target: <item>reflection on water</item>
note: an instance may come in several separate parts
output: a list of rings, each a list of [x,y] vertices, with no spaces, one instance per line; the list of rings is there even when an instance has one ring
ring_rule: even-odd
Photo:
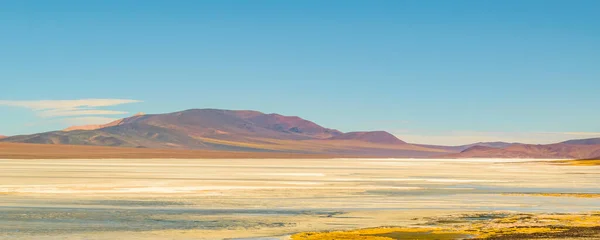
[[[266,229],[279,229],[277,233],[289,233],[300,230],[321,228],[358,227],[376,223],[405,224],[397,216],[384,214],[388,212],[475,211],[566,212],[599,211],[600,203],[597,199],[510,195],[503,193],[600,193],[600,167],[588,166],[566,166],[520,160],[374,159],[356,159],[246,160],[242,159],[220,160],[0,160],[0,234],[25,234],[30,237],[36,234],[88,232],[138,232],[172,230],[236,230],[249,233],[260,232]]]

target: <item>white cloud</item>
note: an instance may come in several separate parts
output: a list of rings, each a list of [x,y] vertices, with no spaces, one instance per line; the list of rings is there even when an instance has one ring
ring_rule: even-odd
[[[122,99],[79,99],[77,100],[48,100],[26,101],[20,101],[0,100],[0,106],[9,106],[26,108],[36,112],[36,115],[43,118],[58,117],[86,116],[95,115],[112,115],[127,114],[127,112],[111,110],[96,109],[96,108],[114,106],[124,104],[142,102],[138,100]]]
[[[533,144],[547,144],[556,143],[568,140],[600,137],[600,132],[488,132],[466,131],[456,131],[432,133],[417,133],[410,131],[395,131],[394,133],[398,138],[411,143],[425,144],[442,145],[462,145],[480,142],[493,142],[497,141],[508,142],[515,142]]]

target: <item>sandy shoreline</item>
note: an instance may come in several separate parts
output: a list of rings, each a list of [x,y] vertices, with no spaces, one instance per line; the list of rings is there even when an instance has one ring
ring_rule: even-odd
[[[352,157],[352,156],[317,154],[290,153],[274,152],[249,152],[227,151],[201,150],[171,149],[160,149],[140,148],[118,147],[92,146],[76,145],[32,144],[22,143],[6,143],[2,142],[0,145],[0,159],[103,159],[222,159],[226,158],[245,159],[288,159],[290,158],[301,159],[305,158],[312,159],[318,158],[323,159],[341,157]],[[353,157],[359,158],[357,155]]]

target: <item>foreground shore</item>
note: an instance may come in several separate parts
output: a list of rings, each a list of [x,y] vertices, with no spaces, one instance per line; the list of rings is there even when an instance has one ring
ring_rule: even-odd
[[[482,234],[492,231],[476,224],[489,225],[490,221],[506,221],[513,219],[532,230],[535,222],[547,223],[549,227],[572,228],[568,234],[590,232],[585,226],[573,224],[586,222],[581,219],[570,223],[552,222],[558,216],[582,218],[576,215],[558,215],[578,213],[593,222],[600,207],[600,167],[557,164],[551,161],[512,159],[228,159],[0,159],[0,239],[86,239],[90,240],[111,239],[284,239],[299,233],[341,231],[392,226],[397,228],[389,237],[419,228],[418,236],[429,237],[434,228],[445,237],[502,237]],[[497,225],[497,229],[511,229],[509,225]],[[552,232],[531,232],[535,234],[556,234]]]
[[[0,239],[58,239],[71,240],[80,239],[97,240],[120,239],[145,240],[172,239],[184,239],[265,240],[396,240],[404,239],[423,240],[456,240],[467,239],[490,240],[549,239],[578,240],[593,240],[600,239],[600,212],[580,213],[521,213],[497,211],[489,212],[454,213],[446,215],[440,215],[427,211],[421,212],[390,212],[389,217],[403,220],[394,222],[397,226],[393,225],[345,230],[330,230],[289,233],[302,229],[312,228],[323,229],[332,228],[331,221],[331,216],[324,215],[316,216],[306,216],[299,218],[287,218],[300,223],[296,225],[283,225],[273,224],[273,220],[265,218],[254,226],[229,226],[222,229],[173,229],[138,231],[109,231],[94,229],[92,225],[90,231],[54,232],[47,232],[40,234],[0,231]],[[332,218],[354,218],[359,220],[355,224],[366,224],[360,219],[368,217],[363,213],[342,213]],[[235,217],[218,218],[223,221],[232,221]],[[336,228],[343,226],[339,224]],[[281,218],[276,217],[280,222]],[[370,224],[379,224],[375,222]]]

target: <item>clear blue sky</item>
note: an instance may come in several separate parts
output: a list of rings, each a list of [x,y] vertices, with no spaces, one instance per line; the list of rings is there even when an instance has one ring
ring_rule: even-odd
[[[325,126],[342,130],[387,130],[408,141],[453,144],[488,139],[536,141],[600,136],[600,47],[600,1],[503,0],[409,1],[349,1],[261,1],[210,1],[44,0],[34,1],[0,1],[0,101],[0,134],[11,135],[60,129],[81,120],[85,123],[123,117],[136,112],[161,113],[193,108],[250,109],[304,117]],[[129,99],[143,102],[90,108],[117,112],[77,112],[82,115],[51,114],[19,101],[74,100],[79,99]]]

